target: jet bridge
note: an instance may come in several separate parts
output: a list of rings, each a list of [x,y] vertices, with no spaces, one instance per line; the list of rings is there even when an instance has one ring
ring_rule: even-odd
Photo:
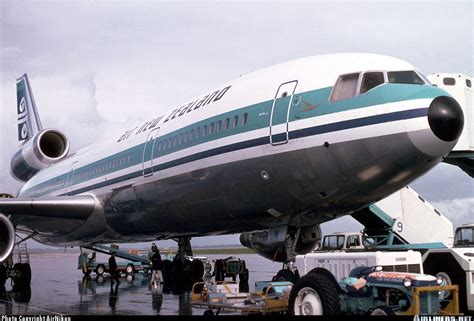
[[[446,163],[454,165],[459,167],[469,175],[474,178],[474,114],[473,99],[474,95],[473,82],[473,77],[464,74],[448,73],[435,73],[427,76],[427,77],[432,84],[445,90],[459,102],[464,114],[464,126],[463,131],[458,140],[458,143],[444,161]]]
[[[408,186],[370,206],[356,212],[351,216],[365,227],[364,234],[367,248],[378,249],[394,250],[409,249],[428,249],[452,247],[454,238],[453,231],[453,226],[450,220],[443,215],[412,189]]]

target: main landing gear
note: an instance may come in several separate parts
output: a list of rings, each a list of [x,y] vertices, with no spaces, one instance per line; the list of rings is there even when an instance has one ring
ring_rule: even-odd
[[[162,272],[164,281],[163,292],[179,293],[183,291],[191,290],[194,283],[201,282],[204,274],[204,265],[202,261],[193,257],[193,253],[190,241],[192,237],[181,237],[173,240],[177,242],[178,250],[173,260],[164,260]]]
[[[14,286],[19,287],[29,287],[31,282],[31,267],[29,261],[29,255],[26,241],[29,237],[25,238],[21,238],[17,233],[16,237],[17,241],[15,244],[16,249],[10,255],[5,261],[0,263],[0,287],[4,286],[7,279],[10,278],[13,282]],[[17,259],[18,262],[14,263],[14,255]]]
[[[285,242],[287,258],[283,265],[282,269],[278,271],[276,275],[271,279],[274,281],[288,281],[294,283],[299,280],[300,276],[298,270],[295,265],[295,261],[297,253],[296,248],[297,243],[300,237],[301,230],[302,229],[298,228],[295,233],[288,233],[286,237]]]

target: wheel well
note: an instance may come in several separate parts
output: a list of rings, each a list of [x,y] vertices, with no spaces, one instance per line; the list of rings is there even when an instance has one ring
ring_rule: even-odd
[[[331,282],[333,286],[337,289],[338,293],[341,293],[342,291],[339,284],[334,276],[329,270],[319,267],[317,267],[308,272],[307,275],[313,274],[319,274],[324,276]]]
[[[444,272],[448,274],[451,279],[452,283],[459,286],[459,298],[460,310],[463,312],[467,312],[466,282],[466,276],[465,272],[460,265],[456,260],[451,253],[430,253],[424,261],[423,264],[424,272],[427,274],[435,275],[439,272]]]

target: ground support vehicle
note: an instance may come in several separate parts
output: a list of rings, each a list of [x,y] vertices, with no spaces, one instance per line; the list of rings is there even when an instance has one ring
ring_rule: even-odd
[[[252,314],[284,314],[287,312],[289,295],[293,284],[290,282],[282,282],[262,281],[256,283],[256,291],[251,293],[243,292],[239,292],[239,285],[235,283],[228,283],[208,284],[201,282],[194,284],[192,291],[192,306],[206,309],[203,315],[217,315],[222,311],[232,311],[247,315]]]
[[[439,286],[441,280],[429,275],[399,272],[385,272],[379,268],[356,267],[360,272],[358,276],[352,275],[337,282],[333,275],[327,270],[322,268],[315,268],[295,283],[290,293],[288,311],[291,315],[378,315],[454,315],[459,314],[458,289],[457,285]],[[452,293],[450,300],[439,293]]]
[[[330,271],[338,281],[347,276],[356,266],[381,266],[384,271],[408,272],[413,273],[424,273],[422,263],[422,257],[420,252],[410,250],[408,251],[368,251],[346,252],[342,251],[326,252],[319,252],[309,253],[305,255],[298,255],[295,261],[295,265],[301,276],[305,275],[315,268],[323,268]]]
[[[108,263],[104,262],[97,262],[94,253],[84,252],[79,255],[78,260],[78,269],[82,270],[82,271],[85,276],[89,276],[92,272],[96,272],[97,276],[102,276],[104,273],[109,271]],[[135,272],[143,271],[144,273],[148,273],[148,266],[144,266],[139,262],[125,262],[117,261],[117,271],[129,275]]]
[[[116,256],[116,257],[125,259],[128,261],[117,261],[117,271],[129,275],[133,275],[133,273],[141,271],[146,274],[149,272],[150,266],[150,261],[147,255],[140,255],[135,251],[131,251],[129,252],[121,250],[116,246],[107,247],[102,245],[95,245],[86,248],[95,251],[93,252],[84,251],[81,247],[81,252],[78,258],[78,269],[82,270],[82,271],[85,276],[89,276],[94,271],[98,276],[102,276],[106,272],[108,272],[108,263],[104,262],[97,262],[96,257],[96,252],[103,253],[109,255],[113,252]]]

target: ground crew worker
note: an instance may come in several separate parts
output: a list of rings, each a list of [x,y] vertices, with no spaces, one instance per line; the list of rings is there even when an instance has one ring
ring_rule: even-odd
[[[159,250],[155,244],[153,242],[152,247],[153,254],[151,258],[151,270],[152,268],[151,284],[153,288],[154,289],[158,288],[163,280],[162,269],[162,263],[161,256]]]
[[[119,278],[120,276],[118,272],[117,271],[117,265],[115,257],[115,252],[112,252],[110,257],[108,261],[109,267],[109,271],[111,278],[111,287],[113,283],[114,285],[114,279],[116,280],[117,284],[117,286],[120,282]]]

